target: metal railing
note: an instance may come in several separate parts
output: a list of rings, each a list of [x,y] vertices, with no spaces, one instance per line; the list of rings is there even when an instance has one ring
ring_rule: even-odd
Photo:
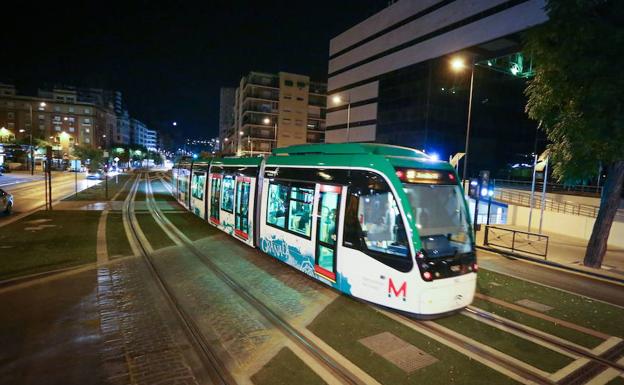
[[[544,204],[544,209],[555,212],[596,218],[599,210],[599,206],[589,205],[567,201],[557,201],[546,197]],[[496,200],[512,204],[523,206],[530,207],[530,193],[523,191],[515,191],[500,189],[495,189],[493,193],[493,198]],[[533,207],[540,209],[541,207],[541,193],[536,192],[534,196]],[[618,216],[624,216],[621,209],[618,212]]]
[[[521,252],[542,257],[546,260],[548,251],[549,237],[546,235],[526,232],[494,226],[486,226],[484,241],[485,246],[492,246],[509,249],[513,252]]]
[[[574,185],[568,185],[552,183],[547,183],[546,190],[548,192],[552,192],[564,194],[567,193],[581,193],[584,195],[599,197],[602,191],[602,186]],[[511,187],[520,189],[531,190],[531,181],[524,181],[500,179],[494,179],[493,181],[496,186],[501,187]],[[536,181],[536,191],[542,191],[544,182]]]

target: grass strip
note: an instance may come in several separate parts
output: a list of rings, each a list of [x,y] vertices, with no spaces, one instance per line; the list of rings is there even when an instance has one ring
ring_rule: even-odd
[[[104,181],[101,182],[93,186],[79,192],[78,193],[64,199],[66,201],[101,201],[106,200],[106,186]],[[108,200],[110,200],[117,192],[121,190],[125,183],[130,177],[130,175],[124,174],[117,176],[108,178]]]
[[[301,385],[322,385],[327,383],[312,370],[298,357],[288,348],[285,347],[280,350],[266,365],[250,378],[255,385],[290,385],[294,384]]]
[[[345,296],[339,296],[317,316],[307,328],[382,384],[451,384],[455,383],[481,385],[485,383],[490,384],[515,384],[515,381],[488,367],[430,338],[386,317],[368,306]],[[436,358],[437,362],[408,374],[384,358],[374,353],[357,340],[387,331]]]
[[[56,211],[38,211],[20,220],[4,226],[0,234],[0,280],[88,263],[96,261],[96,249],[97,229],[101,211]]]
[[[624,322],[613,322],[624,319],[624,309],[584,297],[497,273],[484,269],[479,269],[477,290],[483,294],[512,303],[525,298],[554,308],[544,313],[551,316],[611,335],[624,338]]]
[[[109,212],[107,218],[106,234],[108,255],[111,257],[132,255],[132,251],[123,224],[122,212]]]
[[[146,184],[145,180],[144,180],[140,182],[138,187],[136,193],[134,200],[137,201],[145,201],[146,199]]]
[[[435,321],[436,323],[466,336],[537,368],[550,373],[553,373],[567,365],[574,360],[569,357],[549,349],[543,346],[484,323],[478,320],[462,315],[456,315],[440,319]]]
[[[624,378],[620,376],[617,377],[607,383],[607,385],[624,385]]]
[[[492,303],[485,300],[475,299],[472,304],[481,309],[521,324],[561,338],[579,345],[592,349],[604,341],[597,337],[593,336],[571,329],[550,321],[539,318]]]
[[[190,239],[194,241],[203,238],[220,233],[220,230],[198,217],[190,213],[179,213],[165,212],[166,217],[181,231]]]
[[[172,246],[175,244],[167,235],[163,230],[156,222],[150,213],[137,213],[136,217],[140,227],[148,241],[151,245],[154,250],[166,247]]]
[[[155,200],[160,201],[176,201],[175,199],[169,192],[165,187],[162,182],[158,180],[151,181],[152,185],[153,195]]]

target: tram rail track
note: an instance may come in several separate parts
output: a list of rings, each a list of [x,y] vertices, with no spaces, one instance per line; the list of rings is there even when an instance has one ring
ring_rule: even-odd
[[[580,358],[585,358],[590,361],[586,364],[581,366],[557,382],[548,376],[532,370],[526,365],[520,365],[512,359],[505,355],[496,354],[475,344],[470,343],[447,331],[442,327],[438,327],[430,321],[419,321],[405,315],[396,315],[407,322],[417,324],[418,328],[424,329],[431,334],[443,339],[453,345],[465,349],[490,362],[509,371],[531,383],[538,384],[580,384],[585,383],[598,373],[608,368],[612,368],[619,371],[624,371],[624,366],[615,361],[624,354],[624,341],[621,341],[608,349],[600,355],[596,354],[585,348],[564,342],[546,333],[536,333],[529,328],[477,308],[471,305],[464,310],[464,314],[471,314],[481,319],[493,322],[527,337],[545,342]],[[155,177],[163,182],[163,186],[173,192],[161,175]],[[158,208],[156,215],[163,216]],[[369,306],[379,309],[376,305],[369,304]],[[587,373],[594,373],[590,378]],[[180,232],[177,228],[173,231]],[[205,255],[199,258],[204,259]],[[191,247],[194,248],[191,241]]]
[[[599,363],[608,367],[624,372],[624,365],[618,363],[591,352],[590,350],[570,344],[562,342],[545,333],[537,333],[524,326],[518,324],[514,322],[510,322],[503,318],[484,311],[473,306],[468,306],[463,313],[473,314],[479,317],[499,324],[505,327],[556,346],[561,349]],[[620,351],[620,355],[624,354],[624,341],[621,341],[610,349],[604,353],[609,353],[612,349]]]
[[[133,238],[131,242],[135,244],[139,251],[151,275],[174,312],[190,343],[198,354],[211,379],[213,384],[220,385],[234,385],[236,382],[229,373],[226,367],[219,359],[217,355],[201,332],[200,329],[189,314],[185,310],[177,299],[172,289],[163,277],[156,266],[144,242],[139,235],[138,223],[134,213],[134,198],[141,182],[141,174],[135,179],[128,195],[124,203],[123,209],[124,213],[127,217],[131,234]]]
[[[233,291],[249,304],[287,338],[301,348],[338,379],[342,383],[354,385],[365,385],[366,383],[357,376],[327,354],[320,346],[300,332],[291,324],[254,295],[218,266],[196,247],[190,239],[167,219],[154,200],[151,188],[151,183],[147,183],[147,192],[146,197],[147,207],[166,234],[179,244],[183,246],[193,254]],[[155,177],[162,181],[162,177]]]

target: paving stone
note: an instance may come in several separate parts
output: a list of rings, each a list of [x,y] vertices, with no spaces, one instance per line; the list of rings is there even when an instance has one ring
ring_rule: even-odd
[[[389,332],[384,332],[379,334],[360,339],[359,342],[371,350],[395,365],[408,374],[430,365],[438,361],[436,358],[397,337]]]
[[[553,309],[553,307],[543,304],[527,299],[523,299],[521,300],[515,301],[516,304],[541,312],[546,312]]]

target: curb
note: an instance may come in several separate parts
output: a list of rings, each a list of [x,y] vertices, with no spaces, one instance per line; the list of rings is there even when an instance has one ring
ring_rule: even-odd
[[[624,279],[622,279],[610,276],[573,267],[555,262],[545,260],[513,252],[485,246],[476,246],[476,248],[487,251],[507,256],[514,258],[521,259],[555,268],[566,270],[592,278],[596,278],[618,284],[624,285]]]

